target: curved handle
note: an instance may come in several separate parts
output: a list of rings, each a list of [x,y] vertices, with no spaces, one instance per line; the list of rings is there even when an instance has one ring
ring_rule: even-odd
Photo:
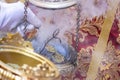
[[[37,6],[44,8],[54,9],[63,8],[69,7],[76,4],[77,2],[77,0],[70,0],[58,2],[47,2],[35,0],[29,0],[31,3]]]

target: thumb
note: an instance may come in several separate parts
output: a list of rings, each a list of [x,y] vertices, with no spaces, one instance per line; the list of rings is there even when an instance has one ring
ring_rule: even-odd
[[[34,14],[30,8],[27,8],[27,21],[36,27],[40,28],[39,27],[41,26],[41,22],[38,17]],[[21,0],[18,2],[25,3],[25,0]],[[24,6],[25,8],[25,5]]]
[[[41,22],[39,18],[34,14],[30,8],[27,9],[28,12],[27,17],[27,21],[33,25],[38,28],[41,26]]]

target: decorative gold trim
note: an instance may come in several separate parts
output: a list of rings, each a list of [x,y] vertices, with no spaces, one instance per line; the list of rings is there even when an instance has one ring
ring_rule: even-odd
[[[0,45],[9,45],[19,47],[25,48],[31,50],[29,49],[33,50],[33,48],[31,42],[27,41],[25,41],[19,33],[14,34],[8,33],[6,34],[8,35],[0,39]]]

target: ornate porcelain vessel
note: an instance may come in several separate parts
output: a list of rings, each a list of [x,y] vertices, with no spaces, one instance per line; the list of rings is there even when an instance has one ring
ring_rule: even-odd
[[[49,44],[45,47],[45,51],[42,51],[44,52],[39,54],[41,54],[45,57],[49,58],[49,60],[51,60],[57,67],[57,68],[61,74],[65,74],[70,73],[74,70],[75,66],[74,64],[76,63],[77,53],[69,44],[62,44],[58,45],[59,47],[54,46],[54,45]],[[44,8],[53,9],[64,8],[69,7],[76,4],[77,2],[77,0],[27,0],[25,1],[29,1],[33,4],[40,7]],[[15,43],[14,46],[16,47],[15,50],[17,50],[18,52],[19,48],[18,47],[18,51],[17,48],[18,46],[21,47],[18,45],[17,44],[19,44],[19,39],[16,40],[16,45]],[[25,47],[29,45],[25,42],[24,44],[25,46],[22,45],[22,48],[26,49],[27,47]],[[29,50],[27,49],[27,53],[31,53],[31,52],[30,48]],[[13,43],[15,42],[13,41],[10,45],[13,45]],[[63,53],[61,50],[62,49],[64,49]],[[20,60],[16,60],[14,61],[19,61]],[[10,39],[6,39],[6,41],[8,40]],[[24,3],[24,0],[20,0],[23,1]],[[20,62],[23,63],[24,61]],[[22,64],[18,64],[21,65],[22,67]],[[18,62],[14,63],[16,64]],[[1,47],[3,47],[2,45]],[[8,48],[7,46],[6,48]],[[60,49],[58,48],[62,48]],[[26,61],[28,60],[24,60]],[[32,66],[31,64],[30,66]],[[3,41],[4,43],[4,40]],[[50,55],[51,54],[53,55]]]

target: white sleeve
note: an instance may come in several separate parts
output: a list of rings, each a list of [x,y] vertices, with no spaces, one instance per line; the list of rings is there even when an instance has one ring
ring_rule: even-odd
[[[24,4],[21,2],[13,3],[7,4],[9,3],[4,3],[0,2],[0,30],[7,31],[9,31],[15,27],[21,22],[24,17]],[[28,14],[28,19],[27,17],[28,22],[37,27],[40,27],[41,23],[41,22],[29,8],[27,9],[28,13],[27,16]]]

